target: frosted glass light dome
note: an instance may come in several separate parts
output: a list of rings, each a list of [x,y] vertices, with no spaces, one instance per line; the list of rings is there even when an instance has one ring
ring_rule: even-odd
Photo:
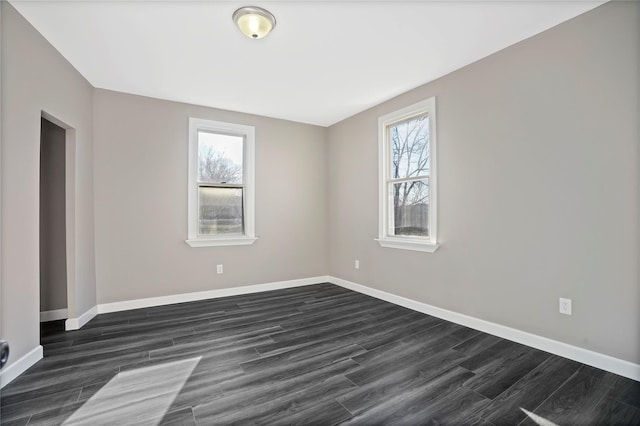
[[[236,24],[243,34],[250,38],[255,39],[263,38],[275,27],[276,21],[274,16],[268,10],[253,6],[247,6],[236,10],[233,14],[233,19]]]

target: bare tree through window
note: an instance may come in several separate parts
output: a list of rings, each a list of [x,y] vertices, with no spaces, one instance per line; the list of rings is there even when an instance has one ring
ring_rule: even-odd
[[[428,115],[422,115],[393,125],[389,127],[391,143],[391,161],[390,192],[393,198],[393,229],[395,235],[405,235],[428,236],[429,189],[430,160],[429,139],[429,124]]]
[[[200,182],[217,183],[241,183],[242,179],[242,165],[235,163],[224,155],[226,154],[217,150],[212,145],[201,145],[199,148],[199,174],[198,179]]]

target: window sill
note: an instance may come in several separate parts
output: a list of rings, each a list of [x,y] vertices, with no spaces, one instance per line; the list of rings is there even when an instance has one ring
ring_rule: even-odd
[[[188,245],[192,247],[210,247],[229,246],[246,245],[250,245],[254,243],[258,238],[254,237],[242,236],[233,236],[235,237],[219,238],[215,238],[205,239],[207,238],[192,239],[184,240]]]
[[[378,238],[380,239],[375,239],[382,247],[416,251],[433,253],[439,248],[439,244],[431,242],[427,242],[405,239]]]

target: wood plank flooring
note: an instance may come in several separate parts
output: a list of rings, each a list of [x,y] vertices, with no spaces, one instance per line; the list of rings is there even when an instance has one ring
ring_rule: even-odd
[[[546,421],[561,425],[640,425],[640,383],[525,346],[425,315],[329,284],[319,284],[305,287],[100,315],[78,331],[64,332],[62,322],[44,323],[41,330],[45,358],[1,391],[1,425],[185,425],[258,424],[370,425],[374,424],[533,425]]]

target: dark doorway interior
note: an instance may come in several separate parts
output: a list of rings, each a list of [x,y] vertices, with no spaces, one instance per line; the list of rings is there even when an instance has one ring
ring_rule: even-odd
[[[56,319],[66,318],[67,300],[66,224],[65,199],[65,145],[66,133],[64,129],[42,117],[41,122],[40,181],[40,307],[41,317],[44,321]]]

